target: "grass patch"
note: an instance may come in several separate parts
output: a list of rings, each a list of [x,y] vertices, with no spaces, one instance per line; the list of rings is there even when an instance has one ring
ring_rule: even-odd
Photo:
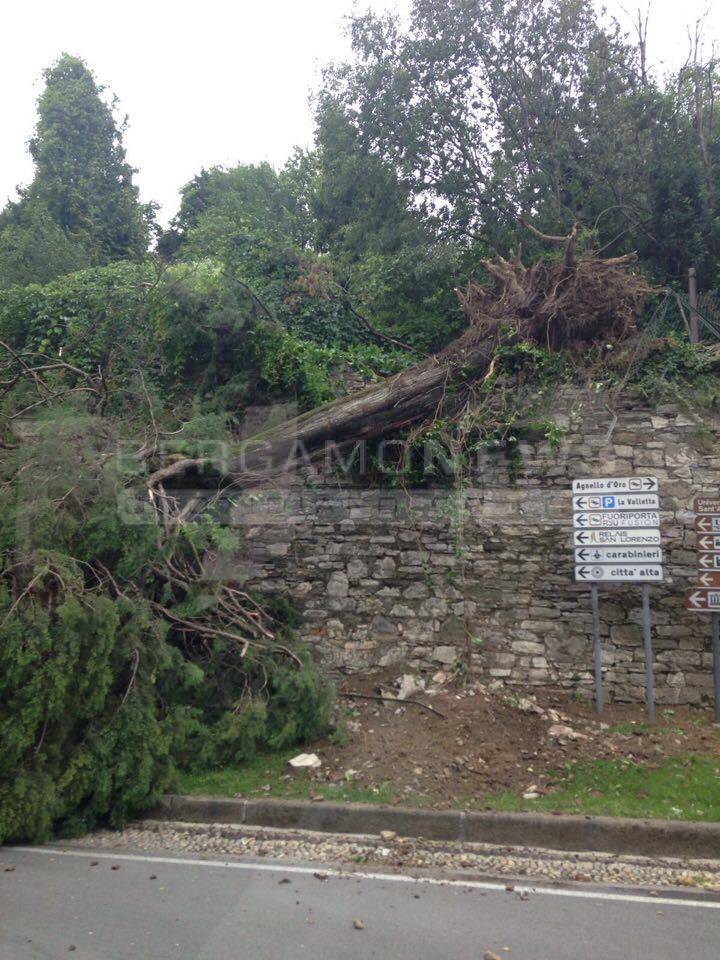
[[[307,772],[288,774],[287,761],[298,752],[296,748],[287,752],[272,754],[260,754],[241,768],[232,768],[195,774],[179,773],[174,787],[179,794],[255,797],[261,796],[291,799],[309,799],[316,797],[337,801],[382,804],[397,803],[398,795],[387,782],[375,789],[363,787],[350,780],[338,785],[314,781]]]
[[[457,798],[452,806],[458,809],[488,809],[510,811],[560,812],[627,817],[720,822],[720,760],[692,756],[685,759],[669,759],[652,766],[623,761],[598,760],[579,764],[565,771],[560,782],[552,791],[534,800],[525,800],[519,793],[509,792],[478,798]],[[258,756],[241,768],[233,768],[196,774],[179,774],[174,787],[180,794],[254,797],[271,797],[305,800],[320,797],[331,801],[376,804],[399,804],[416,807],[427,805],[427,797],[402,795],[388,782],[376,788],[362,787],[351,780],[341,784],[330,784],[312,780],[307,772],[288,776],[287,761],[297,750],[282,753]]]
[[[553,791],[535,800],[524,800],[521,795],[509,792],[490,797],[475,806],[500,810],[583,813],[597,815],[707,821],[720,821],[720,761],[691,756],[685,760],[669,759],[654,767],[623,761],[599,760],[577,765]]]

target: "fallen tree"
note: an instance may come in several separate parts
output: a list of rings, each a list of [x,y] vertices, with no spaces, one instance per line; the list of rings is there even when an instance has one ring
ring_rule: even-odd
[[[236,486],[247,486],[321,458],[329,445],[341,450],[358,442],[399,435],[441,417],[455,417],[470,404],[473,395],[491,375],[499,343],[528,342],[544,345],[552,350],[581,351],[598,342],[622,343],[636,334],[636,321],[652,289],[642,275],[634,270],[637,258],[634,254],[608,259],[576,255],[578,225],[565,237],[542,237],[551,242],[562,242],[564,249],[561,258],[540,260],[529,268],[523,265],[520,252],[510,261],[501,257],[483,262],[491,284],[472,283],[459,295],[468,321],[468,328],[442,352],[376,384],[322,406],[244,442],[232,462],[226,481]],[[148,479],[149,488],[190,475],[213,465],[207,458],[184,459],[156,470]]]

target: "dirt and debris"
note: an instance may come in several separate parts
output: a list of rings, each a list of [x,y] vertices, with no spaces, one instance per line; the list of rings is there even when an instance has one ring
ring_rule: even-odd
[[[651,762],[694,754],[720,758],[720,739],[713,729],[711,707],[660,706],[655,724],[649,724],[642,704],[608,704],[602,716],[596,713],[592,701],[544,690],[522,695],[509,691],[500,684],[475,682],[457,687],[449,673],[440,670],[416,697],[442,712],[444,718],[396,699],[398,691],[408,686],[407,676],[389,669],[348,678],[340,690],[391,698],[387,700],[346,699],[346,744],[324,740],[311,745],[323,761],[323,769],[310,775],[319,782],[352,783],[361,788],[375,789],[389,783],[400,797],[416,798],[439,808],[505,791],[542,796],[559,782],[559,772],[569,764],[600,759]]]

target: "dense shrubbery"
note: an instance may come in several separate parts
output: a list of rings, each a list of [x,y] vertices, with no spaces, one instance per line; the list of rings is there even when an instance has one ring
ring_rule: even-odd
[[[158,273],[150,266],[119,264],[74,274],[43,287],[13,288],[0,294],[0,336],[8,345],[0,463],[5,500],[0,522],[3,569],[0,604],[0,838],[43,838],[53,830],[76,831],[103,819],[118,823],[148,804],[171,783],[174,765],[193,768],[243,762],[258,748],[280,748],[312,736],[328,728],[331,691],[291,636],[287,613],[277,612],[267,641],[242,650],[241,635],[208,635],[229,581],[212,577],[213,562],[231,570],[239,538],[206,508],[170,526],[132,491],[143,490],[155,456],[193,456],[231,442],[230,428],[241,416],[241,407],[222,408],[221,398],[270,395],[288,381],[305,390],[318,358],[307,358],[289,334],[269,333],[288,338],[299,352],[285,363],[289,372],[275,379],[263,370],[278,347],[256,318],[244,292],[210,264]],[[168,570],[197,573],[174,582]]]

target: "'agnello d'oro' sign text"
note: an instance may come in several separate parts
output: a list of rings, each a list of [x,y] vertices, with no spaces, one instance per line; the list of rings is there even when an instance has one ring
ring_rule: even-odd
[[[650,493],[658,491],[658,480],[653,477],[625,477],[623,478],[582,478],[574,480],[572,486],[572,494],[634,493],[639,492]]]

